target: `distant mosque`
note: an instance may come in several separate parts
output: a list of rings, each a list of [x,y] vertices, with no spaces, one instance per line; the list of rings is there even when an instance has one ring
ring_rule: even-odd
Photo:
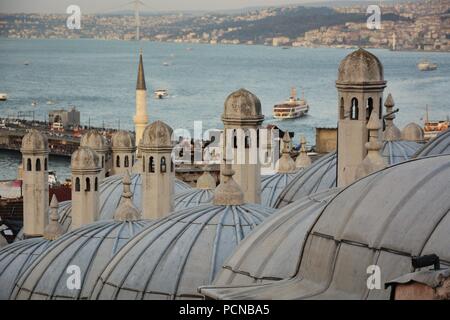
[[[336,83],[338,124],[337,150],[312,161],[307,153],[304,138],[296,161],[291,156],[291,137],[287,131],[281,138],[281,155],[275,164],[275,174],[261,175],[261,161],[251,162],[247,151],[252,145],[260,149],[261,138],[247,133],[244,140],[236,138],[236,130],[260,132],[264,119],[259,98],[245,89],[230,93],[224,104],[220,185],[206,169],[198,179],[196,189],[176,178],[172,155],[174,140],[172,128],[162,121],[149,122],[143,59],[140,53],[136,90],[135,135],[127,131],[116,131],[109,142],[98,132],[90,130],[82,137],[80,146],[71,157],[72,200],[59,203],[54,195],[49,204],[47,137],[33,129],[22,139],[23,173],[23,229],[13,244],[0,241],[0,299],[297,299],[450,299],[450,130],[425,144],[423,129],[413,122],[401,130],[395,125],[395,102],[390,93],[384,101],[384,91],[387,85],[381,63],[376,56],[363,49],[357,49],[341,62]],[[245,150],[243,161],[233,161],[238,148]],[[229,158],[226,145],[231,145],[234,152]],[[369,285],[368,279],[378,275],[379,279]]]

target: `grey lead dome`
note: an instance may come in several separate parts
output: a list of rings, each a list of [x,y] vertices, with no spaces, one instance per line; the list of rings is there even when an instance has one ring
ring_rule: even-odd
[[[46,136],[45,136],[37,130],[35,129],[31,129],[22,139],[21,152],[32,151],[34,152],[39,151],[48,151],[48,141]]]
[[[450,248],[448,241],[448,232],[450,228],[450,183],[450,154],[407,161],[384,169],[355,182],[344,189],[325,206],[321,208],[308,228],[301,251],[297,251],[299,264],[296,270],[296,275],[288,280],[271,282],[270,284],[251,286],[211,287],[201,290],[207,296],[220,299],[370,299],[389,299],[390,292],[382,286],[385,282],[411,272],[411,257],[432,254],[439,255],[442,266],[450,267]],[[372,265],[378,265],[381,270],[381,290],[369,290],[367,286],[367,268]],[[280,260],[295,254],[286,251],[279,253]],[[288,237],[285,232],[279,237]]]
[[[202,285],[210,284],[226,258],[230,255],[238,244],[258,225],[274,211],[251,203],[237,206],[217,206],[209,204],[182,210],[158,221],[153,225],[146,228],[119,251],[99,278],[92,299],[164,299],[203,298],[197,293],[197,288]]]
[[[337,84],[355,83],[371,83],[384,82],[384,77],[383,66],[377,57],[371,53],[361,48],[352,52],[343,59],[339,67]]]
[[[52,246],[48,248],[29,266],[19,279],[11,296],[12,299],[89,299],[96,280],[116,252],[129,240],[151,222],[142,220],[129,222],[109,221],[103,221],[84,226],[63,236],[54,242]],[[79,266],[81,273],[81,290],[72,289],[67,286],[67,281],[71,274],[67,272],[69,266],[74,265]]]
[[[435,138],[430,141],[426,144],[416,153],[415,157],[424,157],[433,155],[446,154],[450,154],[450,129],[447,129],[447,130],[441,133]]]

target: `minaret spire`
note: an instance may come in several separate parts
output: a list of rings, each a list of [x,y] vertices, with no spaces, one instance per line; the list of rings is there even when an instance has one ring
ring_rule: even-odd
[[[143,62],[142,49],[140,51],[138,73],[136,89],[136,110],[134,118],[135,128],[135,137],[136,145],[139,146],[144,130],[148,123],[147,106],[147,92],[145,80],[144,69]]]
[[[146,90],[145,76],[144,71],[143,60],[142,49],[140,49],[140,53],[138,70],[138,74],[137,81],[136,90]]]

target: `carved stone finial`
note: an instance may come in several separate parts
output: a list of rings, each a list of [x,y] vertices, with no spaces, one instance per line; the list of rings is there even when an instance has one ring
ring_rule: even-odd
[[[276,167],[276,171],[279,173],[287,173],[294,172],[296,169],[295,163],[291,157],[290,154],[290,145],[291,141],[290,136],[288,131],[286,131],[283,137],[283,147],[282,154],[281,158],[277,160]]]
[[[244,204],[244,194],[239,186],[233,178],[234,172],[231,167],[231,164],[225,159],[224,167],[222,173],[223,179],[215,191],[213,202],[214,205],[224,205],[222,206],[231,205],[240,205]]]
[[[64,234],[64,230],[62,226],[59,222],[59,215],[58,211],[59,205],[56,195],[53,195],[50,205],[50,208],[49,223],[45,228],[43,237],[48,240],[54,240],[58,238],[63,234]]]
[[[127,169],[124,175],[123,180],[123,189],[122,198],[121,202],[114,215],[114,219],[117,221],[134,221],[140,219],[140,213],[138,209],[134,205],[132,201],[132,197],[133,195],[131,191],[131,178],[129,173]]]
[[[300,153],[297,158],[295,164],[297,169],[302,169],[306,168],[310,166],[312,162],[310,156],[307,154],[306,145],[307,142],[304,136],[302,134],[300,141],[301,146],[300,151]]]

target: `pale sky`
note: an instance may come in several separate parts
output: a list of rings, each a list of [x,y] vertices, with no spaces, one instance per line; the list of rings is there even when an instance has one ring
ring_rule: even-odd
[[[0,0],[0,13],[65,13],[66,9],[69,5],[78,5],[83,13],[108,13],[116,11],[129,10],[133,9],[132,0]],[[323,2],[325,0],[141,0],[144,2],[143,11],[164,11],[209,10],[233,9],[256,6],[267,6],[289,4],[295,4],[319,2]]]

